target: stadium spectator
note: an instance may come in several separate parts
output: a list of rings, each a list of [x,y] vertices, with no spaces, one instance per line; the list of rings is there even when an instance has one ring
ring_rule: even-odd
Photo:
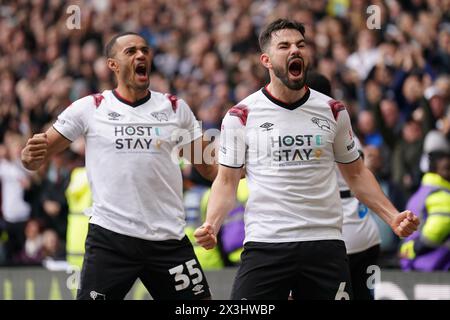
[[[44,257],[42,249],[43,249],[43,238],[41,230],[41,225],[38,220],[30,219],[27,223],[25,227],[25,241],[24,248],[13,259],[17,264],[40,265]]]
[[[61,260],[65,260],[65,251],[62,243],[58,235],[53,229],[48,229],[43,232],[42,237],[42,253],[43,259]]]
[[[56,154],[51,158],[45,175],[39,185],[40,191],[40,197],[39,202],[42,204],[39,217],[43,222],[46,228],[49,228],[57,232],[59,241],[66,242],[68,206],[65,191],[69,185],[70,173],[72,169],[70,165],[69,152],[63,152],[65,153]]]
[[[377,130],[373,114],[371,111],[364,110],[359,113],[358,118],[358,122],[357,131],[360,135],[365,145],[373,145],[379,148],[383,143],[383,138]]]
[[[434,141],[428,140],[432,145],[425,146],[429,160],[429,171],[423,176],[421,185],[419,189],[409,200],[407,206],[411,210],[415,210],[420,216],[423,222],[423,226],[411,236],[405,239],[400,249],[401,263],[402,269],[408,271],[414,270],[421,271],[450,271],[450,251],[448,247],[448,243],[450,238],[450,143],[443,137],[435,137]],[[432,131],[430,134],[442,135],[441,133]],[[439,141],[436,145],[435,141]]]
[[[24,145],[22,137],[14,133],[5,135],[5,153],[0,159],[0,180],[2,184],[2,208],[3,218],[5,222],[5,226],[8,236],[8,240],[6,244],[7,256],[7,261],[13,261],[15,256],[23,249],[25,242],[25,225],[30,217],[31,211],[30,205],[26,202],[25,197],[27,189],[31,186],[31,181],[30,176],[20,161],[20,151]]]
[[[415,120],[411,118],[406,120],[402,130],[401,138],[396,143],[393,151],[391,164],[392,172],[392,181],[400,186],[407,197],[408,197],[419,187],[421,175],[420,166],[420,161],[422,153],[423,143],[423,135],[421,125]]]

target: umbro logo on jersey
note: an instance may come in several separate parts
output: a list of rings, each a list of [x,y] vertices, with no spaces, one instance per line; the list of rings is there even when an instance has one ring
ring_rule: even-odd
[[[326,129],[330,130],[330,125],[328,121],[329,120],[324,119],[316,118],[318,117],[314,117],[310,120],[315,124],[321,129]]]
[[[203,292],[204,292],[203,287],[204,286],[199,284],[195,286],[192,290],[194,293],[194,295],[197,295]]]
[[[119,120],[119,118],[123,115],[116,113],[118,112],[110,112],[109,114],[108,112],[109,120]]]
[[[274,124],[267,122],[259,126],[264,129],[266,130],[264,131],[268,131],[273,129],[272,127]]]
[[[168,121],[168,117],[166,113],[162,112],[154,112],[150,114],[160,122],[164,121]]]

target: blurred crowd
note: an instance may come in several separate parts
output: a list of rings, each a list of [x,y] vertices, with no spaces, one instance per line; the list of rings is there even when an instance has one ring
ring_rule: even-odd
[[[288,17],[304,23],[311,67],[331,79],[334,98],[343,101],[350,112],[354,130],[366,147],[367,157],[366,162],[398,209],[403,210],[408,199],[418,189],[423,175],[427,170],[427,153],[437,149],[449,151],[450,119],[450,0],[381,1],[317,0],[304,1],[246,0],[97,0],[64,1],[60,0],[0,0],[0,175],[1,181],[0,264],[39,264],[46,259],[63,259],[66,253],[67,221],[71,211],[66,194],[73,169],[83,166],[84,148],[82,142],[74,143],[69,151],[54,157],[49,164],[35,173],[25,172],[20,163],[20,150],[30,135],[45,130],[62,110],[80,97],[115,87],[113,77],[107,67],[102,47],[113,35],[121,31],[136,31],[147,40],[153,51],[151,89],[175,94],[187,102],[205,129],[219,128],[224,113],[237,102],[263,86],[269,78],[259,61],[258,34],[263,26],[277,17]],[[186,165],[183,169],[186,190],[209,185]],[[383,239],[382,248],[386,254],[397,252],[398,241],[379,221]],[[370,15],[366,10],[369,5],[375,5],[379,14],[379,28],[369,30],[366,22]],[[74,12],[66,12],[69,5],[77,5],[80,10],[80,28],[72,29],[68,23]],[[425,139],[430,132],[444,138],[435,140],[424,146]]]

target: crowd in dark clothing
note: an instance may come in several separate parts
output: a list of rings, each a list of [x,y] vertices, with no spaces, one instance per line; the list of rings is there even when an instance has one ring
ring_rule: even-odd
[[[51,159],[48,165],[33,173],[25,171],[20,163],[20,149],[31,135],[45,130],[62,110],[81,97],[115,87],[112,74],[108,69],[101,49],[113,35],[122,31],[136,31],[147,40],[154,52],[150,85],[152,90],[175,94],[187,102],[205,129],[219,128],[225,112],[237,102],[267,84],[268,76],[259,61],[258,33],[263,26],[278,17],[292,18],[305,24],[310,67],[331,79],[333,98],[343,101],[350,113],[354,130],[364,145],[375,148],[380,162],[372,171],[386,187],[386,192],[399,210],[403,210],[407,199],[417,190],[425,170],[421,165],[424,160],[423,146],[426,135],[433,130],[439,130],[448,140],[450,133],[450,2],[442,0],[343,1],[207,0],[151,0],[58,1],[48,0],[24,1],[0,1],[0,166],[2,214],[0,221],[0,264],[19,264],[40,263],[45,257],[64,258],[68,208],[65,194],[72,168],[82,165],[83,153],[74,145],[66,152]],[[368,5],[377,5],[380,13],[380,27],[372,30],[367,27]],[[80,28],[69,28],[67,22],[73,13],[65,12],[70,4],[80,8]],[[188,186],[204,182],[187,166],[183,171]]]

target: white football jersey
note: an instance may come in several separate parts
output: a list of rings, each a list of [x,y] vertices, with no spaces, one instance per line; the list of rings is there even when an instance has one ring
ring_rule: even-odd
[[[101,226],[114,232],[139,238],[153,240],[181,239],[184,235],[185,218],[182,199],[182,175],[176,158],[172,157],[175,146],[189,143],[202,135],[200,127],[188,105],[174,96],[150,91],[148,96],[134,103],[127,102],[114,91],[107,90],[100,94],[88,96],[78,100],[60,114],[54,125],[55,129],[69,140],[73,141],[83,134],[86,140],[86,165],[88,177],[93,196],[93,205],[89,213],[91,217],[90,222]]]
[[[4,220],[10,223],[14,223],[27,221],[29,219],[31,211],[31,207],[29,203],[24,200],[25,192],[22,181],[28,179],[28,172],[23,166],[20,160],[10,161],[0,158],[0,174],[1,196],[2,198],[0,202]]]
[[[360,203],[358,199],[351,194],[348,186],[339,169],[336,164],[336,170],[338,186],[341,193],[346,195],[341,197],[341,201],[343,210],[343,218],[344,216],[342,231],[343,236],[346,246],[347,254],[353,254],[361,252],[381,243],[380,237],[376,223],[371,216],[368,209],[364,204]],[[358,149],[361,150],[360,142],[357,137],[354,137]]]
[[[344,106],[339,102],[308,87],[304,97],[295,103],[287,104],[274,98],[265,87],[251,95],[229,110],[222,123],[221,142],[219,153],[219,164],[231,167],[240,167],[245,165],[250,193],[245,215],[246,235],[245,241],[272,242],[287,242],[334,239],[342,239],[342,210],[335,172],[335,162],[351,163],[360,157],[353,138],[349,116]]]

